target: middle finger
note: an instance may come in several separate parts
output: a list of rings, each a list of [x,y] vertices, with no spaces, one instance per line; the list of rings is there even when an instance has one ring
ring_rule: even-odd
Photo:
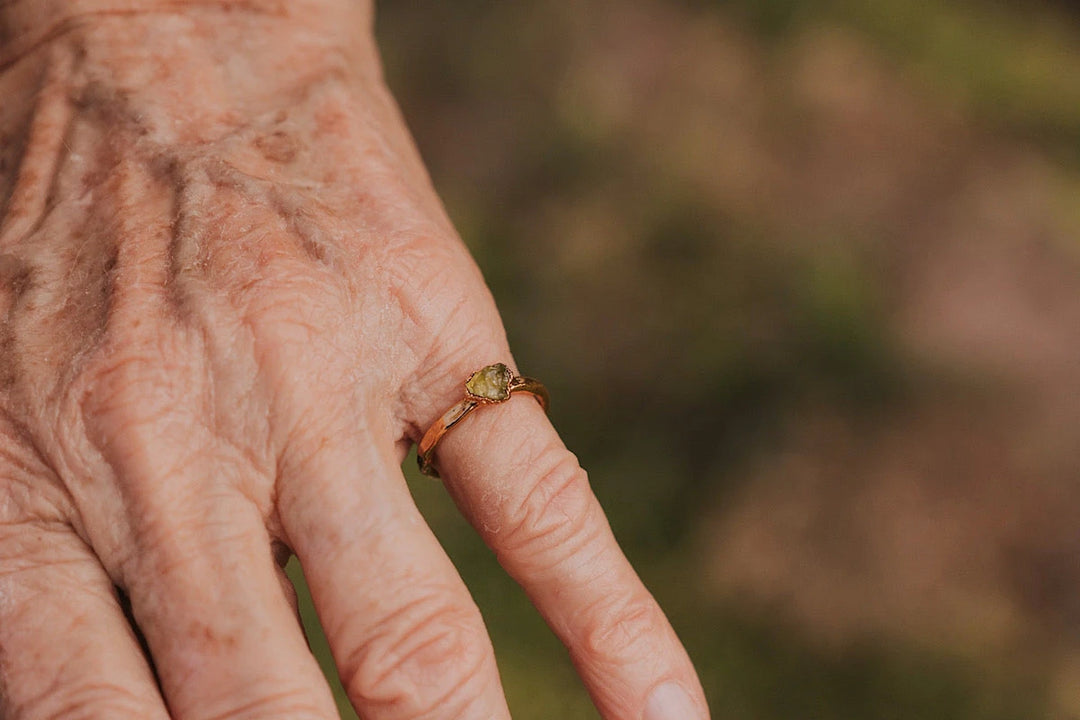
[[[490,642],[478,610],[463,583],[411,500],[390,439],[363,429],[365,423],[359,421],[306,432],[293,443],[283,462],[278,506],[283,526],[308,578],[315,606],[326,632],[345,687],[355,708],[368,720],[510,720]],[[323,407],[323,416],[349,417],[348,413],[336,413]]]

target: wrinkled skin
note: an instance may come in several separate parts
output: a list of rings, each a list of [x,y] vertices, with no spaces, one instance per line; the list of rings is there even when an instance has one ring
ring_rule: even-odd
[[[509,718],[486,631],[466,589],[411,502],[399,466],[412,441],[461,395],[461,381],[477,366],[511,359],[497,313],[477,269],[442,211],[379,73],[367,8],[356,3],[304,1],[291,4],[173,3],[156,12],[94,14],[66,23],[8,25],[0,61],[0,395],[0,718],[332,718],[335,708],[295,618],[295,600],[279,564],[294,551],[303,565],[351,701],[364,718]],[[531,398],[519,397],[471,416],[439,445],[438,466],[456,502],[566,644],[604,718],[643,718],[655,687],[685,689],[692,710],[671,717],[708,716],[695,673],[665,618],[618,550],[584,475]],[[124,592],[153,663],[144,654],[117,597]]]

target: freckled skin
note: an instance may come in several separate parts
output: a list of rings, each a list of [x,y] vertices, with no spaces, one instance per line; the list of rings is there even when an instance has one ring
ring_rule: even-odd
[[[398,468],[408,446],[463,393],[461,380],[483,364],[512,360],[490,293],[440,205],[379,72],[368,4],[342,0],[152,2],[45,0],[0,6],[0,136],[9,140],[0,151],[0,717],[332,718],[336,710],[295,621],[295,598],[279,567],[293,549],[302,561],[352,703],[367,718],[509,718],[481,617],[456,573],[412,505]],[[455,431],[438,449],[449,489],[567,645],[605,718],[640,718],[650,687],[675,679],[705,708],[691,665],[665,619],[617,549],[585,477],[537,407],[509,402]],[[567,517],[566,506],[582,509],[553,546],[552,517]],[[145,649],[128,627],[131,617],[145,636]]]

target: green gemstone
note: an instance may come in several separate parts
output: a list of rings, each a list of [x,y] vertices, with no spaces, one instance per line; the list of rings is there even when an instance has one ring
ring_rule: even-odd
[[[510,394],[508,386],[513,375],[507,366],[501,363],[497,363],[483,368],[475,372],[466,383],[466,390],[470,396],[492,402],[500,402],[509,398]]]

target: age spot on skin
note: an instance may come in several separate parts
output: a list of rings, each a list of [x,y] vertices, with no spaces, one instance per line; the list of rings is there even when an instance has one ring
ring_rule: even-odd
[[[32,271],[29,265],[12,254],[0,253],[0,287],[5,291],[2,295],[8,298],[8,304],[13,305],[30,289],[33,279]]]
[[[297,140],[287,132],[280,130],[267,134],[257,136],[254,141],[255,145],[266,159],[272,162],[283,164],[289,163],[295,159],[299,149]]]

